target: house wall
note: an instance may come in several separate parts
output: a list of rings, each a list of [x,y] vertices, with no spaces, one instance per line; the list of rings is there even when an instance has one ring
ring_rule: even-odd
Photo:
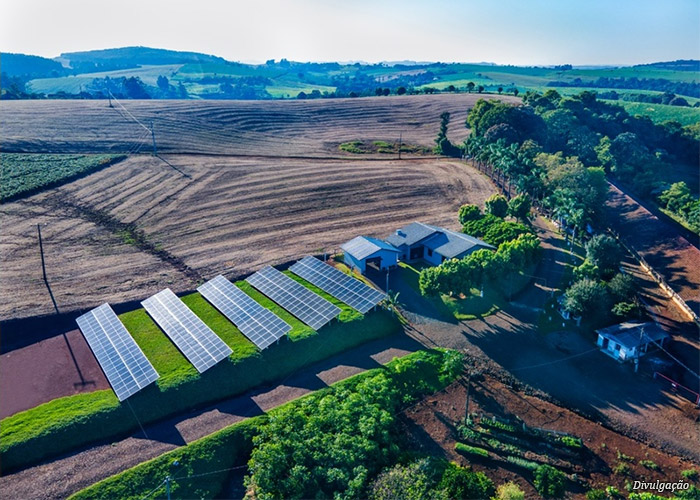
[[[366,269],[364,260],[356,259],[349,253],[345,252],[344,255],[344,263],[349,267],[353,267],[360,270],[361,273],[364,274]]]
[[[381,257],[381,263],[380,268],[383,270],[397,265],[398,261],[398,253],[387,250],[380,250],[367,258],[372,258]]]
[[[443,261],[443,257],[439,254],[433,250],[432,250],[425,246],[423,259],[432,265],[436,266],[440,265]]]

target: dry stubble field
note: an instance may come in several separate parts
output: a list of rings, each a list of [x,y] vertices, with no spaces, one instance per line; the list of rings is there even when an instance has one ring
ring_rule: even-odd
[[[284,262],[323,249],[331,250],[358,234],[385,236],[402,225],[417,219],[456,228],[456,208],[466,201],[480,204],[494,191],[490,183],[478,173],[455,161],[427,158],[396,160],[342,155],[336,144],[352,139],[391,140],[401,131],[406,142],[430,146],[438,130],[440,112],[453,112],[452,137],[457,140],[467,132],[463,127],[466,111],[477,99],[473,94],[298,102],[128,102],[126,108],[143,122],[154,117],[160,150],[171,165],[149,155],[136,155],[112,167],[60,187],[0,207],[0,316],[3,320],[50,314],[54,309],[42,277],[36,225],[42,224],[47,276],[59,309],[63,312],[91,307],[106,301],[114,303],[141,299],[167,286],[179,292],[193,288],[199,280],[223,273],[233,276],[251,272],[264,265]],[[1,127],[2,151],[63,152],[128,151],[140,133],[138,124],[130,122],[102,102],[76,101],[2,102],[4,120]]]

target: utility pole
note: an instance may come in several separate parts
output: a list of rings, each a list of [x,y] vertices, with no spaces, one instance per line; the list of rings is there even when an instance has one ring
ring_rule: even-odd
[[[170,486],[171,478],[169,474],[165,479],[166,485],[166,492],[167,500],[169,500],[171,499],[170,492]]]
[[[153,147],[153,156],[157,156],[156,140],[155,138],[154,129],[154,125],[152,120],[151,122],[151,128],[150,126],[151,131]]]
[[[107,93],[108,91],[109,107],[112,108],[113,108],[112,101],[112,96],[111,91],[108,90]]]
[[[398,151],[398,158],[400,161],[401,157],[402,139],[402,132],[400,132],[399,146]]]
[[[467,388],[466,396],[465,411],[465,422],[469,422],[469,415],[470,393],[470,387],[471,371],[468,371]]]
[[[389,291],[389,268],[387,268],[386,273],[386,289],[385,287],[387,294]]]

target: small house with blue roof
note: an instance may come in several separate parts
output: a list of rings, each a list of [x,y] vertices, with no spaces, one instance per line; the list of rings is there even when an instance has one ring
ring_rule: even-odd
[[[397,265],[399,250],[390,244],[379,239],[366,236],[359,236],[342,245],[341,248],[344,252],[344,260],[346,265],[359,269],[364,274],[368,264],[381,270],[385,270]]]

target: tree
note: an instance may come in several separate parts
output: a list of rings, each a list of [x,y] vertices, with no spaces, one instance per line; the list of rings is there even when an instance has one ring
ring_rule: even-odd
[[[445,491],[449,498],[464,499],[483,499],[490,498],[494,493],[494,485],[492,481],[481,472],[476,472],[469,468],[462,467],[450,462],[445,470],[438,486],[438,488]]]
[[[516,98],[518,96],[519,92],[519,90],[517,88],[513,88],[513,94]]]
[[[565,291],[563,306],[565,310],[575,316],[581,316],[598,315],[594,313],[607,312],[609,309],[609,299],[608,292],[605,285],[598,281],[587,278],[585,278],[576,282],[569,288]]]
[[[522,221],[527,221],[530,213],[531,205],[530,197],[526,195],[522,194],[511,199],[508,204],[508,214]]]
[[[592,238],[585,246],[586,250],[586,258],[595,266],[599,268],[603,276],[612,275],[619,265],[623,255],[622,250],[616,240],[611,236],[604,234],[598,234]]]
[[[297,99],[307,99],[308,97],[306,93],[302,91],[300,91],[297,96]]]
[[[486,242],[497,247],[502,243],[515,240],[522,234],[532,234],[531,230],[526,226],[519,223],[508,221],[502,221],[493,225],[484,233],[483,238]]]
[[[384,96],[386,96],[390,95],[390,91],[391,92],[389,88],[384,88],[382,92],[383,97]]]
[[[159,75],[157,79],[157,85],[160,90],[164,92],[168,92],[169,90],[169,82],[167,77],[162,75]]]
[[[693,200],[690,191],[690,190],[684,181],[674,183],[658,197],[659,201],[669,210],[678,214],[683,207]]]
[[[456,89],[454,85],[449,85],[447,88],[448,91],[451,92],[455,92]]]
[[[498,194],[494,194],[485,201],[485,211],[488,213],[501,218],[506,216],[508,211],[508,201],[504,195]]]
[[[473,92],[473,91],[475,87],[475,83],[470,81],[470,82],[467,83],[467,89],[469,93]]]
[[[543,464],[538,467],[535,471],[534,485],[539,493],[546,498],[552,497],[557,498],[562,497],[566,489],[566,476],[559,470],[549,465]]]
[[[503,87],[501,86],[500,85],[497,89],[497,90],[500,95],[503,91]]]
[[[464,225],[466,222],[480,219],[482,215],[480,209],[477,205],[469,204],[465,204],[460,207],[458,216],[460,224]]]
[[[450,120],[450,112],[444,112],[440,115],[441,121],[439,132],[437,138],[435,139],[436,145],[434,149],[435,154],[456,157],[460,156],[460,149],[452,144],[447,137],[448,127]]]
[[[485,89],[484,86],[480,85],[479,85],[477,89],[478,93],[482,93]]]
[[[432,476],[434,475],[429,459],[423,459],[404,465],[398,464],[391,468],[383,471],[376,479],[370,487],[370,499],[375,500],[392,500],[396,499],[415,500],[429,499],[432,495],[431,488],[436,481]]]
[[[406,94],[407,91],[405,87],[401,86],[402,87],[398,87],[397,92],[396,90],[397,95],[402,95]]]
[[[632,300],[635,294],[635,289],[634,280],[629,274],[617,273],[608,283],[609,290],[612,297],[615,302],[623,302]]]
[[[148,93],[142,81],[137,77],[131,77],[127,78],[123,78],[122,85],[124,92],[128,98],[133,99],[150,99],[151,97]]]

